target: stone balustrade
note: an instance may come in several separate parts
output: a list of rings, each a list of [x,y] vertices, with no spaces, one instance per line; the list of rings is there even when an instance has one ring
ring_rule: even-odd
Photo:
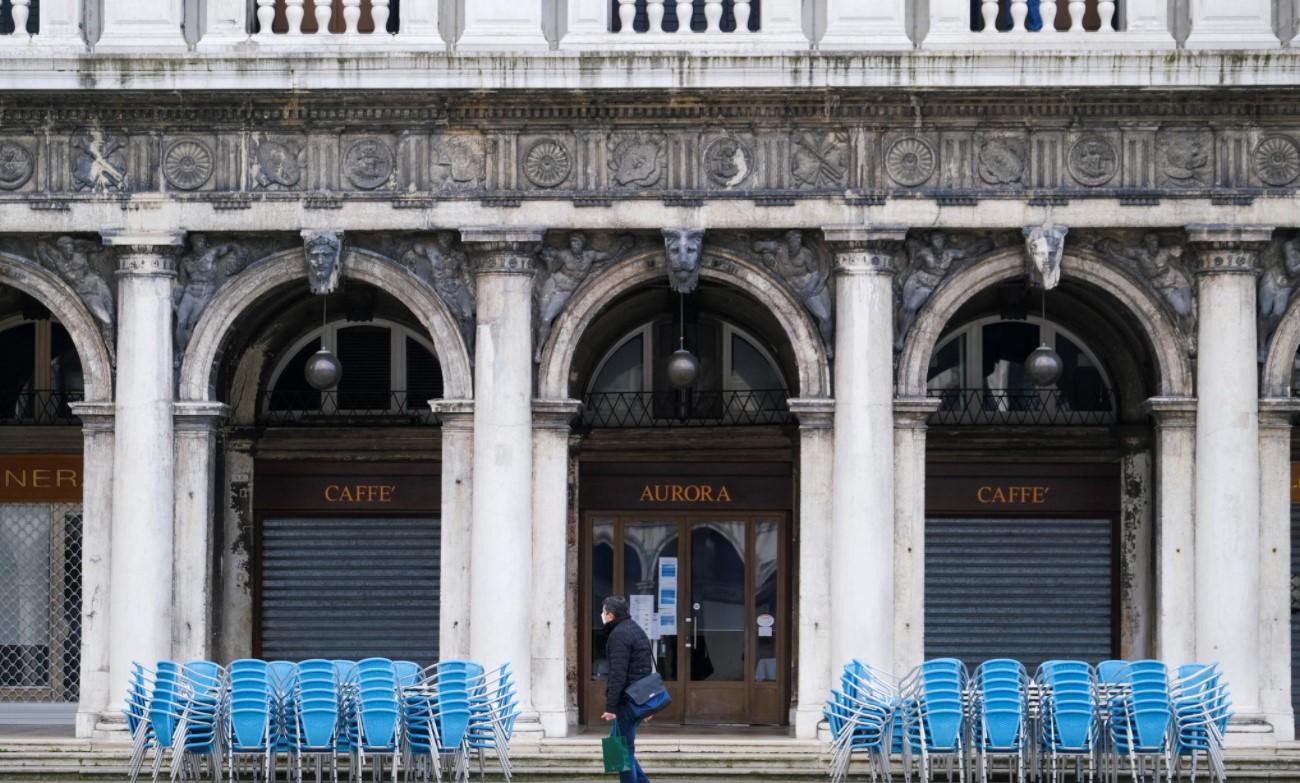
[[[31,17],[31,0],[0,0],[0,21],[7,15],[12,25],[0,25],[0,36],[19,38],[36,35],[38,31],[38,20]]]
[[[562,49],[678,49],[703,47],[783,49],[795,48],[806,49],[810,44],[803,32],[799,0],[641,0],[568,0],[569,30],[561,42]]]
[[[256,38],[260,40],[282,36],[291,37],[305,35],[366,35],[382,37],[391,32],[397,32],[398,20],[390,15],[390,0],[256,0]]]

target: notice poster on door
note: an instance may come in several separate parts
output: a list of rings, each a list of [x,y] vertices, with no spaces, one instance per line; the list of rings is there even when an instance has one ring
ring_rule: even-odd
[[[654,609],[655,596],[651,594],[635,594],[630,597],[630,611],[631,619],[644,630],[649,638],[653,639],[658,637],[659,628]]]
[[[660,557],[658,563],[658,594],[659,626],[657,631],[660,636],[675,636],[677,631],[678,561],[677,557]]]

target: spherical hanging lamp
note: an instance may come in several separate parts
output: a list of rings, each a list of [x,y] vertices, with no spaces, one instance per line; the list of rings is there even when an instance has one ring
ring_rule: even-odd
[[[1060,379],[1063,373],[1063,361],[1059,354],[1050,346],[1042,342],[1039,347],[1032,351],[1025,361],[1025,371],[1034,384],[1040,388],[1046,388],[1054,386]],[[1040,331],[1046,324],[1046,289],[1043,290],[1041,303],[1042,325]]]
[[[313,388],[319,391],[325,391],[336,387],[342,378],[342,370],[341,361],[323,343],[319,350],[308,359],[304,367],[305,380]],[[322,325],[323,330],[327,327],[327,299],[322,295]],[[324,338],[324,330],[322,332],[322,341]]]
[[[691,388],[697,380],[700,372],[700,364],[698,358],[691,352],[684,347],[684,294],[679,294],[679,348],[671,354],[667,361],[666,368],[666,375],[669,383],[674,389],[682,390]]]

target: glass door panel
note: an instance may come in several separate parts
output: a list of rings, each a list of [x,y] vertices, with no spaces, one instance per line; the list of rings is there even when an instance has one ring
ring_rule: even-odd
[[[623,529],[624,553],[624,594],[632,606],[634,618],[644,625],[651,640],[660,674],[666,682],[678,680],[677,583],[677,566],[679,526],[677,522],[663,523],[637,523],[627,523]]]
[[[691,681],[740,682],[745,681],[746,599],[746,526],[744,522],[709,522],[695,524],[692,529],[691,584]]]

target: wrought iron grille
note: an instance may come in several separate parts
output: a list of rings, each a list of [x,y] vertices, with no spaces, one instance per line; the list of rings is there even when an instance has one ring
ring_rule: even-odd
[[[719,391],[668,391],[592,393],[585,398],[582,419],[587,428],[651,428],[785,424],[793,420],[788,408],[788,392],[782,390]]]
[[[0,701],[37,702],[76,702],[79,697],[79,684],[82,587],[81,580],[82,512],[80,504],[0,504]]]
[[[84,396],[82,391],[46,390],[33,390],[29,388],[0,388],[0,425],[61,425],[76,424],[80,421],[74,416],[69,407],[70,403],[82,401]]]
[[[929,397],[940,399],[940,408],[930,417],[929,424],[938,426],[997,425],[1064,426],[1106,425],[1115,422],[1113,399],[1109,390],[1103,388],[1092,394],[1054,389],[1014,390],[963,389],[931,390]]]
[[[279,426],[336,426],[349,423],[363,423],[370,426],[381,424],[398,425],[431,425],[439,423],[430,407],[427,394],[409,394],[405,391],[354,391],[274,390],[264,395],[260,420],[263,424]]]

